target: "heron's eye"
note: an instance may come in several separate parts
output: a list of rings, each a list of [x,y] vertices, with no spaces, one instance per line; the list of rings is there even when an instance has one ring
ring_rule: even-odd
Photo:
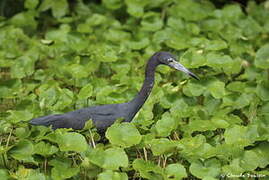
[[[167,61],[168,63],[173,62],[173,58],[168,58]]]

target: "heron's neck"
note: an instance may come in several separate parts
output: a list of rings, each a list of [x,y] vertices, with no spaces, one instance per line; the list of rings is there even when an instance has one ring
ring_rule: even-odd
[[[134,98],[134,99],[130,101],[130,103],[132,106],[132,112],[133,116],[136,114],[143,105],[147,99],[150,94],[152,89],[154,85],[154,76],[156,67],[160,64],[154,59],[154,55],[148,62],[146,67],[145,74],[145,79],[141,89],[138,93]]]

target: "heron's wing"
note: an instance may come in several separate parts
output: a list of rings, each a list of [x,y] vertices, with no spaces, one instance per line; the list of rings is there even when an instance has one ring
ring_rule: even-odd
[[[106,129],[110,126],[119,118],[125,118],[125,113],[124,115],[123,109],[120,108],[121,105],[119,104],[111,104],[109,105],[105,105],[97,106],[86,108],[71,112],[71,116],[76,117],[83,117],[83,119],[87,119],[87,120],[91,119],[96,127],[97,129],[102,131]]]

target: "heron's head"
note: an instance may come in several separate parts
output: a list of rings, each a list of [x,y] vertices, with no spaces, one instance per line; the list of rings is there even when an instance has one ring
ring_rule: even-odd
[[[183,72],[198,80],[199,79],[196,75],[186,68],[181,64],[180,63],[176,61],[176,59],[171,53],[167,52],[159,52],[155,55],[157,55],[157,58],[160,64],[168,65],[169,66],[175,69]]]

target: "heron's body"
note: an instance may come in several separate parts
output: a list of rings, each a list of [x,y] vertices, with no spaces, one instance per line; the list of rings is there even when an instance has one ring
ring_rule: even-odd
[[[38,125],[52,126],[53,129],[62,128],[83,129],[85,122],[91,119],[96,127],[99,131],[103,131],[108,127],[113,124],[114,121],[119,118],[124,118],[126,122],[131,120],[131,119],[129,115],[128,108],[129,107],[128,103],[124,103],[122,104],[111,104],[107,105],[95,106],[84,108],[63,114],[48,115],[48,116],[41,117],[31,120],[31,124]],[[125,109],[125,111],[121,110]]]
[[[197,78],[194,74],[189,71],[180,64],[176,62],[171,54],[166,52],[158,52],[153,55],[149,60],[146,67],[145,75],[145,79],[142,87],[138,94],[130,101],[126,103],[118,104],[111,104],[105,105],[95,106],[84,108],[63,114],[58,114],[45,116],[33,119],[30,122],[31,124],[36,125],[52,126],[53,129],[61,128],[65,128],[82,129],[87,121],[91,119],[96,127],[100,131],[104,131],[115,122],[118,118],[123,118],[125,122],[130,122],[138,111],[143,105],[147,99],[154,85],[154,75],[156,67],[161,64],[164,64],[187,73],[193,77]]]

